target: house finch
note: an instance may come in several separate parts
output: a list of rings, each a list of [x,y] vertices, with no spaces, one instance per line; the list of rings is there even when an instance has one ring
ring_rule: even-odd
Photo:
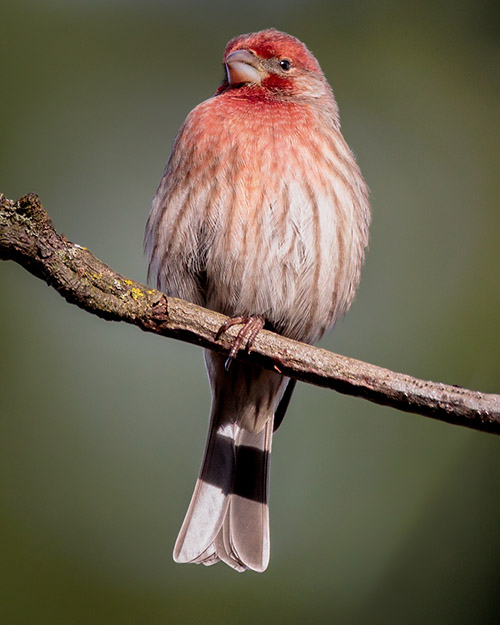
[[[188,116],[177,135],[168,164],[153,201],[146,230],[145,247],[149,263],[149,276],[164,293],[216,310],[244,324],[240,337],[252,339],[262,324],[288,338],[315,343],[351,305],[358,283],[368,237],[370,214],[367,188],[353,155],[341,134],[336,101],[316,59],[298,39],[274,29],[234,37],[227,45],[224,55],[225,76],[215,95],[197,106]],[[204,353],[212,394],[210,427],[202,468],[174,550],[174,561],[209,564],[222,560],[237,570],[266,570],[270,550],[268,500],[269,467],[273,428],[282,420],[294,383],[280,374],[235,361],[226,369],[224,356],[208,350]]]

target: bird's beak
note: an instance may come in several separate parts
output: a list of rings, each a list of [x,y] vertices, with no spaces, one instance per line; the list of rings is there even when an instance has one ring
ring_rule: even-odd
[[[228,81],[230,85],[245,83],[257,84],[261,82],[263,77],[263,70],[256,55],[248,50],[242,49],[230,53],[225,60],[225,65]]]

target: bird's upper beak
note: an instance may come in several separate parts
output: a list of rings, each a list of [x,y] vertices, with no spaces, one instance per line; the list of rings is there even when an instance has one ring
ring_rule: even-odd
[[[264,71],[260,64],[259,60],[255,54],[245,49],[241,49],[230,53],[225,60],[225,64],[228,82],[231,85],[242,83],[250,83],[257,84],[262,81]]]

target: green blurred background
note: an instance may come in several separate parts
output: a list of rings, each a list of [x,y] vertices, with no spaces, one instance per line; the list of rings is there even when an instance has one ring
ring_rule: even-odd
[[[174,565],[170,553],[194,485],[206,434],[209,394],[199,349],[144,334],[124,325],[107,323],[66,304],[55,292],[11,262],[0,264],[0,621],[6,624],[333,623],[435,624],[498,623],[500,608],[500,444],[498,439],[300,384],[286,420],[275,439],[271,487],[272,558],[266,574],[237,574],[222,565],[210,568]],[[317,56],[337,95],[345,134],[372,190],[374,215],[371,243],[358,296],[349,315],[322,344],[330,349],[413,375],[500,393],[500,7],[498,0],[384,1],[255,0],[249,3],[153,0],[4,0],[0,12],[0,190],[11,198],[37,191],[58,229],[123,274],[144,282],[143,227],[175,133],[189,110],[213,93],[222,75],[221,52],[231,36],[273,25],[303,39]]]

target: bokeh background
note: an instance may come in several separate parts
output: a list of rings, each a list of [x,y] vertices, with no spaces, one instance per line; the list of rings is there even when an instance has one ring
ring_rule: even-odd
[[[500,611],[500,441],[496,438],[299,384],[286,420],[275,439],[271,486],[272,559],[266,574],[237,574],[222,565],[210,568],[174,565],[170,553],[194,485],[206,434],[209,392],[198,348],[140,333],[133,328],[100,320],[67,304],[52,290],[13,263],[0,266],[0,622],[10,624],[330,623],[439,624],[497,623]],[[234,35],[274,25],[299,37],[315,52],[335,90],[345,133],[372,190],[374,215],[370,248],[359,293],[350,314],[322,344],[329,349],[413,375],[500,393],[500,6],[497,0],[412,0],[408,1],[270,0],[245,3],[186,0],[3,0],[0,12],[0,190],[11,198],[37,191],[58,229],[129,278],[145,281],[142,238],[149,207],[176,132],[188,111],[213,93],[222,75],[221,57],[226,41]]]

